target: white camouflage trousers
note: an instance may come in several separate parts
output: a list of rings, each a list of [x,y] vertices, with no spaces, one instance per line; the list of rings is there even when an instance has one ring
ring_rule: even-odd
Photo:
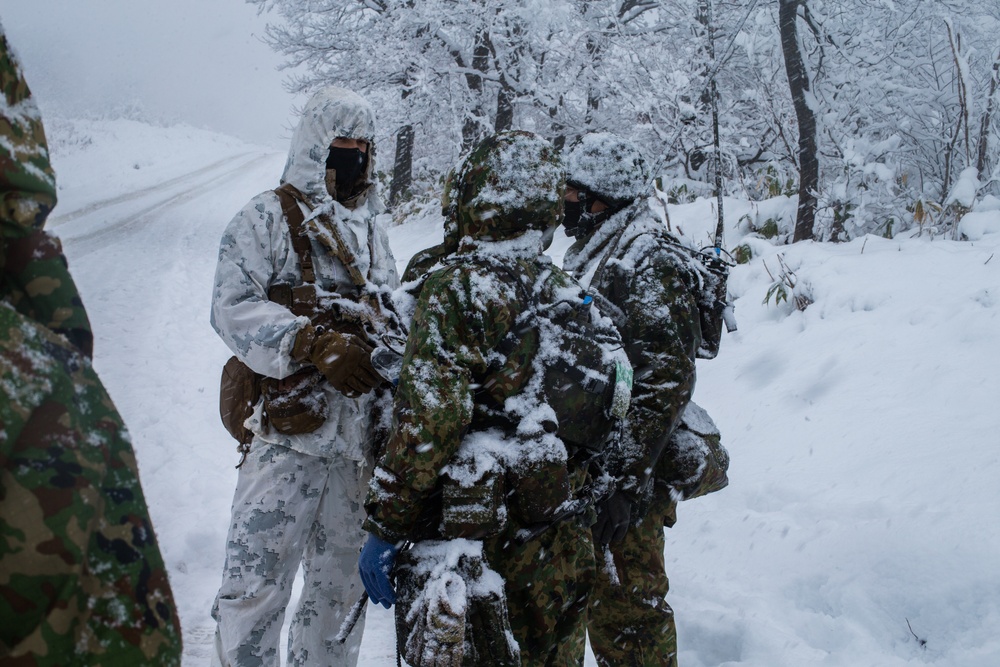
[[[287,665],[311,666],[355,666],[365,622],[363,616],[345,644],[338,644],[335,639],[344,618],[364,590],[356,563],[365,534],[361,527],[364,517],[363,500],[370,474],[359,463],[339,457],[323,458],[302,454],[288,448],[254,440],[251,451],[239,473],[228,537],[223,582],[211,613],[217,624],[215,665],[222,667],[278,667],[280,634],[293,581],[301,561],[305,581],[301,598],[290,627]]]

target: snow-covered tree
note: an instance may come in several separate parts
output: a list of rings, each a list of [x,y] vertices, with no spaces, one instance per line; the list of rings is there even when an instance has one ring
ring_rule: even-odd
[[[843,239],[870,232],[887,234],[956,217],[944,208],[960,174],[975,166],[980,190],[997,187],[998,89],[1000,9],[993,0],[478,0],[247,0],[274,15],[266,36],[299,73],[288,82],[297,91],[334,83],[360,91],[376,105],[383,134],[378,147],[391,158],[391,200],[400,201],[408,191],[432,190],[464,149],[488,132],[513,127],[535,131],[561,145],[588,131],[612,131],[643,144],[659,175],[705,196],[717,190],[716,171],[724,178],[722,189],[755,197],[799,193],[799,213],[794,238]],[[717,120],[719,170],[713,170],[716,138],[713,120]],[[783,235],[792,238],[793,221],[781,221]]]

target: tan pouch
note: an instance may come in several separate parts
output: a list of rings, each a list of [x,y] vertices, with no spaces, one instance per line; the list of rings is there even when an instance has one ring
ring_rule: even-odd
[[[316,367],[309,367],[281,380],[270,378],[264,378],[261,384],[264,401],[264,410],[269,424],[278,432],[287,435],[310,433],[318,429],[326,421],[328,410],[325,392],[322,385],[324,378]]]
[[[261,376],[257,374],[236,357],[232,356],[223,367],[220,388],[220,414],[224,427],[240,444],[247,445],[252,441],[253,433],[243,424],[251,415],[261,395]]]

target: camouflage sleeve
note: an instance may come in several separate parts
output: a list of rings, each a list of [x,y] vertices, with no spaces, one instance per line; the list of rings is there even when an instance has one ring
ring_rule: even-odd
[[[4,93],[0,100],[0,230],[0,296],[23,314],[64,335],[87,355],[91,355],[93,338],[89,321],[57,240],[42,231],[46,218],[56,203],[55,178],[50,165],[47,144],[40,116],[17,60],[4,35],[0,31],[0,85]]]
[[[10,309],[0,305],[0,376],[4,393],[0,407],[0,579],[0,655],[17,663],[39,667],[66,664],[67,656],[88,656],[88,665],[180,665],[181,645],[179,622],[165,568],[147,510],[131,445],[118,413],[88,361],[53,334]]]
[[[267,294],[279,271],[278,266],[287,262],[290,255],[294,255],[278,197],[272,192],[265,192],[251,199],[228,224],[221,238],[213,286],[210,322],[220,337],[240,360],[258,374],[281,379],[299,370],[303,365],[292,358],[291,352],[295,337],[310,320],[295,315],[284,305],[270,301]]]
[[[628,415],[629,431],[639,450],[637,458],[626,464],[624,489],[629,490],[649,475],[656,463],[656,458],[676,426],[693,393],[695,381],[695,354],[701,339],[700,321],[696,295],[697,277],[680,257],[661,248],[650,254],[637,266],[630,283],[625,304],[626,325],[621,333],[635,373],[632,400]]]
[[[401,283],[410,283],[422,277],[437,265],[443,258],[449,254],[449,250],[444,243],[437,245],[420,251],[413,255],[407,265],[402,275]]]
[[[516,314],[511,292],[501,288],[495,277],[464,264],[435,272],[427,280],[419,298],[408,340],[394,406],[393,429],[384,457],[375,471],[366,503],[368,514],[365,529],[389,541],[412,536],[429,507],[438,483],[439,471],[457,451],[462,436],[472,420],[474,383],[486,373],[490,353],[507,333]]]

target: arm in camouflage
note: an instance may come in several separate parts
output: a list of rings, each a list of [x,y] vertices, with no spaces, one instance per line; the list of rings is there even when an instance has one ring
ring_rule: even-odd
[[[621,333],[635,373],[632,400],[628,415],[631,433],[639,452],[632,453],[632,463],[625,463],[623,488],[634,493],[651,474],[666,441],[674,430],[693,393],[695,381],[695,355],[701,340],[699,312],[696,298],[698,277],[679,255],[661,247],[648,253],[631,272],[623,300],[617,299],[626,317]]]
[[[384,457],[375,471],[366,505],[368,517],[364,528],[389,542],[412,536],[421,516],[425,515],[438,485],[439,471],[457,451],[462,436],[473,419],[474,381],[486,373],[489,361],[488,356],[510,329],[519,309],[510,290],[502,287],[500,277],[470,264],[464,263],[432,273],[421,291],[408,340],[394,406],[393,431]]]
[[[0,85],[4,94],[0,97],[0,224],[0,271],[0,297],[15,307],[20,312],[68,338],[89,356],[93,339],[89,322],[74,282],[69,273],[58,240],[41,231],[47,216],[56,203],[55,178],[49,162],[49,155],[41,119],[16,57],[0,28]]]
[[[74,664],[159,667],[181,664],[181,635],[173,598],[139,481],[135,458],[123,422],[88,361],[58,336],[0,304],[0,380],[4,389],[0,412],[0,662],[37,667]]]
[[[434,267],[443,259],[456,250],[446,243],[443,243],[420,251],[412,256],[402,275],[401,282],[405,283],[412,282],[420,278]]]

